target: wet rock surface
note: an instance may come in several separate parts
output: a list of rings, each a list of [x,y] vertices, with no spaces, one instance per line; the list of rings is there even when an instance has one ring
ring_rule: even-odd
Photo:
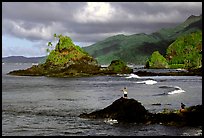
[[[148,112],[141,104],[141,103],[133,99],[126,99],[122,97],[115,101],[109,106],[101,110],[92,112],[93,113],[87,114],[85,113],[80,115],[80,117],[91,118],[97,119],[98,118],[110,118],[115,119],[121,122],[144,122],[145,120],[145,116],[146,116]]]
[[[78,61],[77,63],[72,64],[67,67],[51,66],[50,66],[46,64],[35,65],[27,69],[23,70],[15,70],[8,73],[9,75],[28,76],[39,76],[58,77],[83,77],[108,75],[124,74],[128,74],[132,72],[132,69],[125,65],[120,68],[120,65],[118,68],[118,65],[111,65],[111,67],[115,67],[119,69],[115,71],[111,68],[107,67],[101,67],[100,65],[94,64],[89,64],[89,62],[82,62]]]
[[[185,109],[184,111],[180,112],[180,110],[171,111],[167,111],[159,113],[151,113],[147,110],[145,108],[141,103],[134,99],[126,99],[122,97],[113,102],[112,104],[101,110],[98,110],[91,113],[84,113],[79,115],[79,117],[85,118],[96,119],[107,119],[107,118],[111,119],[115,119],[120,123],[124,123],[122,122],[129,123],[137,123],[152,124],[156,123],[160,124],[169,125],[183,126],[187,125],[194,126],[199,126],[203,124],[202,118],[203,114],[203,106],[201,105],[191,106]]]
[[[142,70],[134,72],[134,74],[137,74],[139,76],[202,76],[202,68],[198,68],[200,69],[193,69],[185,71],[173,72],[161,72],[159,73],[147,71],[140,71]]]

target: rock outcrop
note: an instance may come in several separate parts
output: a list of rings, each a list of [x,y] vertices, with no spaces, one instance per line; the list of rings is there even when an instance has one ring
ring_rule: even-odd
[[[133,69],[131,69],[121,60],[113,60],[109,66],[108,65],[108,69],[110,72],[122,74],[129,74],[133,72]]]
[[[80,117],[91,118],[97,119],[98,118],[109,118],[118,120],[120,122],[136,122],[140,123],[145,121],[146,120],[146,116],[148,112],[141,104],[141,103],[133,99],[126,99],[122,97],[119,99],[118,99],[115,101],[109,106],[101,110],[92,112],[93,113],[87,114],[85,113],[80,115]]]
[[[142,70],[134,72],[134,74],[137,74],[139,76],[202,76],[202,68],[197,68],[199,69],[189,70],[180,71],[174,72],[176,71],[172,72],[174,71],[170,72],[161,72],[157,73],[157,72],[146,71],[142,71]]]
[[[145,67],[145,68],[149,68],[152,69],[150,68],[163,69],[168,68],[168,64],[166,59],[158,52],[160,51],[157,51],[153,52],[153,53],[147,61]]]
[[[145,108],[141,103],[136,100],[132,99],[126,99],[122,97],[115,101],[110,105],[104,109],[95,111],[91,113],[84,113],[79,115],[79,117],[85,118],[96,119],[115,119],[120,123],[136,123],[153,124],[155,123],[167,125],[174,125],[185,126],[183,125],[199,126],[203,124],[202,118],[203,114],[203,106],[201,105],[191,106],[185,109],[184,111],[180,112],[180,110],[171,111],[165,110],[163,112],[157,113],[151,113],[147,110]]]
[[[50,52],[47,58],[45,63],[37,65],[35,65],[27,69],[23,70],[18,70],[7,73],[11,75],[30,76],[41,76],[62,77],[76,77],[89,76],[98,75],[117,74],[123,74],[130,73],[133,71],[128,67],[123,63],[123,62],[119,60],[113,62],[108,68],[102,68],[98,63],[96,59],[95,59],[86,52],[81,48],[78,46],[74,45],[72,41],[69,37],[65,36],[59,35],[59,41],[56,46],[55,49]],[[114,63],[116,64],[112,65]],[[51,41],[50,44],[51,46]]]

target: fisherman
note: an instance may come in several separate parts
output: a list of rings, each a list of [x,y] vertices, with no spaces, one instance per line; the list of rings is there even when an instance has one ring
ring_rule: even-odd
[[[180,112],[184,112],[185,110],[185,104],[181,103],[181,107]]]
[[[127,92],[128,94],[127,89],[125,86],[122,90],[124,94],[123,98],[127,99]]]

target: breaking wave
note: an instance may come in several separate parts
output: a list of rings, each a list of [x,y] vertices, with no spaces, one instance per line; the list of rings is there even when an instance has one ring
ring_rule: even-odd
[[[168,95],[170,95],[182,93],[186,91],[184,90],[178,86],[160,86],[159,88],[165,89],[164,92],[165,93],[162,93],[154,95],[155,96]]]
[[[130,75],[125,78],[142,78],[138,76],[139,75],[133,74],[131,73]]]
[[[156,84],[157,82],[158,81],[150,80],[147,80],[143,81],[139,81],[134,83],[140,83],[150,85]]]
[[[176,94],[186,92],[184,90],[177,86],[173,87],[176,89],[170,92],[168,92],[169,95],[174,94]]]

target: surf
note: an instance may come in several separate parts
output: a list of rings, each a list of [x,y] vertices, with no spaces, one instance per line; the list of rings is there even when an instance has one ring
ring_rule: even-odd
[[[177,86],[173,87],[176,89],[170,92],[168,92],[169,95],[181,93],[186,92],[184,90]]]
[[[131,74],[125,78],[142,78],[138,76],[139,75],[134,74]]]
[[[161,86],[158,88],[167,89],[167,91],[161,94],[157,94],[153,96],[166,95],[171,95],[176,94],[183,93],[186,91],[184,90],[178,86]]]
[[[134,83],[139,83],[143,84],[152,85],[157,83],[157,81],[151,80],[147,80],[143,81],[139,81]]]

